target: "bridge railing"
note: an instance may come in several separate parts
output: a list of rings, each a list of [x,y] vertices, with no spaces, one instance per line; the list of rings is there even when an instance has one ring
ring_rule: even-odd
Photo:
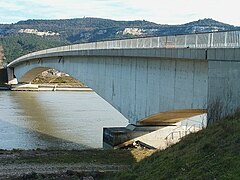
[[[240,31],[227,31],[225,32],[216,32],[197,34],[180,35],[170,36],[151,37],[132,39],[105,41],[88,43],[78,44],[71,45],[48,49],[28,54],[17,59],[17,60],[21,60],[30,57],[38,55],[53,53],[69,51],[85,50],[100,49],[119,49],[142,48],[236,48],[240,47]]]

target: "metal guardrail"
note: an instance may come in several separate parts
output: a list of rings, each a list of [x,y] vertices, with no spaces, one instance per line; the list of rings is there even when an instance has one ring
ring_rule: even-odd
[[[227,31],[225,32],[217,32],[197,34],[180,35],[170,36],[151,37],[134,39],[115,40],[89,43],[77,44],[53,48],[35,52],[25,55],[15,60],[21,60],[30,57],[51,53],[70,51],[84,50],[101,49],[120,49],[143,48],[240,48],[240,31]]]
[[[178,140],[187,135],[191,133],[197,132],[196,131],[196,127],[198,131],[199,130],[200,130],[204,128],[202,125],[203,124],[194,124],[190,126],[186,126],[186,129],[185,129],[181,126],[176,128],[170,133],[165,137],[165,140],[169,140],[170,137],[171,140],[176,139]],[[175,138],[174,139],[174,134],[177,134],[177,137]]]
[[[204,122],[206,117],[206,115],[204,119],[204,113],[201,121],[192,119],[190,118],[185,120],[188,120],[184,123],[182,123],[186,125],[184,125],[178,126],[171,131],[165,138],[168,144],[168,140],[179,140],[183,137],[191,133],[193,133],[199,130],[206,128],[206,126]],[[176,137],[175,135],[176,133]]]

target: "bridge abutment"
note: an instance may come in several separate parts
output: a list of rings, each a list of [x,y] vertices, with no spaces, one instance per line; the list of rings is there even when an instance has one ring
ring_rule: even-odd
[[[232,114],[240,108],[240,85],[239,81],[240,73],[240,48],[232,49],[222,48],[224,49],[208,49],[208,69],[209,67],[208,74],[208,87],[209,85],[208,92],[208,115],[209,123],[216,121],[228,115]]]
[[[1,70],[0,68],[0,84],[4,84],[8,82],[8,73],[6,68],[2,68]]]

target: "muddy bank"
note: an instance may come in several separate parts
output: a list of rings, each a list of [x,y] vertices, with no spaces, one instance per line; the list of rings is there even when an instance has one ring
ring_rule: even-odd
[[[117,172],[121,171],[126,170],[139,161],[144,158],[152,154],[155,151],[143,149],[121,150],[106,150],[100,149],[78,150],[39,150],[0,150],[0,179],[105,179],[108,177],[111,179],[110,177]]]
[[[93,90],[91,88],[87,87],[82,87],[81,85],[75,84],[18,84],[16,85],[12,85],[11,88],[12,91],[76,91],[89,92],[93,92]]]

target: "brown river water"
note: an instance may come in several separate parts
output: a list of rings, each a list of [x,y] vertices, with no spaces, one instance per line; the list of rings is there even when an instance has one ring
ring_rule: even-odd
[[[77,149],[100,148],[102,147],[102,141],[103,127],[127,126],[127,120],[117,111],[105,101],[93,92],[22,92],[0,91],[0,149],[34,149],[38,148],[45,149]]]

